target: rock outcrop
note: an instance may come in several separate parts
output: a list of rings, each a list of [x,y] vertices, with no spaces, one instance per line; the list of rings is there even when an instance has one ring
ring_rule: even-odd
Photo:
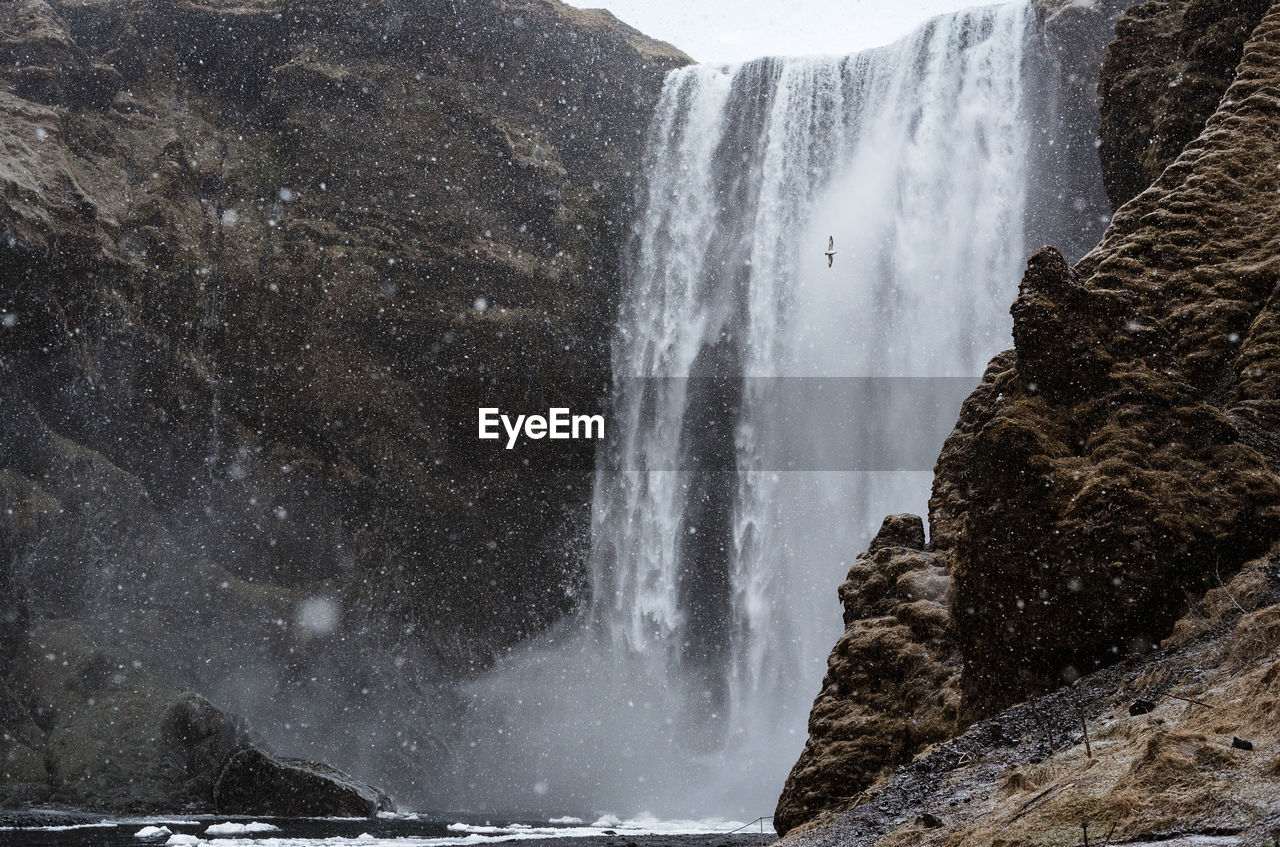
[[[1154,182],[1190,141],[1198,136],[1236,74],[1245,41],[1271,4],[1265,0],[1169,0],[1139,4],[1119,23],[1118,37],[1107,51],[1099,94],[1103,103],[1100,151],[1104,181],[1113,205],[1118,208]]]
[[[873,781],[909,759],[921,746],[948,738],[959,729],[959,655],[951,630],[946,597],[951,579],[937,555],[926,550],[923,523],[916,515],[889,515],[867,551],[858,556],[839,592],[847,628],[829,657],[827,674],[810,716],[808,742],[786,783],[774,817],[775,828],[782,833],[820,814],[845,807],[858,798]]]
[[[596,409],[607,386],[618,255],[649,112],[667,70],[688,60],[600,12],[576,10],[550,0],[425,0],[421,2],[21,0],[0,5],[0,498],[0,567],[24,586],[30,620],[73,623],[96,649],[154,672],[165,690],[197,690],[247,716],[282,749],[359,765],[369,741],[353,726],[387,732],[389,749],[420,744],[434,680],[482,669],[494,654],[573,609],[585,580],[579,540],[587,530],[592,444],[505,454],[474,439],[476,407]],[[21,653],[23,623],[5,606],[0,663]],[[377,768],[423,773],[388,754]],[[1,728],[24,733],[21,707]],[[417,706],[389,706],[399,689]]]
[[[395,811],[391,799],[378,790],[326,765],[291,758],[277,757],[253,747],[246,747],[233,754],[220,769],[213,787],[214,807],[221,814],[297,817],[331,816],[371,817],[382,811]]]
[[[1268,305],[1280,277],[1276,246],[1280,231],[1274,144],[1279,119],[1260,106],[1275,94],[1268,18],[1252,36],[1234,83],[1202,133],[1146,192],[1118,211],[1101,245],[1072,272],[1052,251],[1033,256],[1014,307],[1016,357],[995,380],[998,392],[970,400],[971,432],[950,440],[940,461],[933,520],[955,529],[955,609],[965,662],[966,698],[975,710],[1006,705],[1024,693],[1014,671],[1025,668],[1044,683],[1078,674],[1164,636],[1185,607],[1187,593],[1201,593],[1265,547],[1276,534],[1280,495],[1264,386],[1275,365]]]
[[[1050,247],[1031,256],[1013,311],[1015,349],[993,358],[979,388],[968,398],[938,460],[930,509],[930,555],[951,578],[947,627],[962,662],[960,724],[981,720],[943,770],[980,758],[985,721],[1015,703],[1087,677],[1105,688],[1100,669],[1121,661],[1145,663],[1152,681],[1177,669],[1151,657],[1154,644],[1191,626],[1184,617],[1195,598],[1226,581],[1280,538],[1280,420],[1276,418],[1277,318],[1273,302],[1280,283],[1280,178],[1275,141],[1280,130],[1280,6],[1152,1],[1133,8],[1119,26],[1102,75],[1104,162],[1110,160],[1109,192],[1122,202],[1100,245],[1074,267]],[[1148,738],[1151,754],[1134,765],[1107,803],[1125,837],[1162,831],[1161,818],[1123,809],[1124,790],[1165,793],[1147,766],[1230,768],[1223,758],[1197,759],[1224,728],[1216,726],[1191,738]],[[847,797],[903,758],[921,757],[879,784],[865,803],[884,807],[890,784],[909,794],[923,790],[911,771],[942,754],[921,744],[886,760],[850,758],[827,764],[828,783],[797,784],[800,766],[783,793],[784,802],[800,788],[828,810],[827,798]],[[822,745],[834,688],[860,680],[843,658],[854,620],[833,655],[830,673],[815,707],[811,745]],[[949,825],[935,835],[986,844],[999,833],[1004,806],[988,804],[965,838]],[[913,713],[918,700],[897,697],[865,715],[846,704],[841,714],[868,727]],[[1038,831],[1019,821],[1012,843],[1061,843],[1061,825],[1037,812]],[[1247,669],[1219,656],[1220,684],[1242,692],[1259,683]],[[922,826],[904,828],[883,843],[935,843]],[[1243,794],[1231,794],[1246,820],[1264,810]],[[1212,803],[1185,809],[1212,830]],[[1153,27],[1176,33],[1177,49],[1159,47]],[[780,811],[781,831],[814,818]],[[869,825],[851,844],[880,843]],[[865,810],[846,819],[867,822],[875,815]],[[1261,727],[1268,707],[1247,717]],[[877,735],[855,745],[868,750]],[[971,736],[981,743],[965,754]]]
[[[198,694],[175,692],[148,670],[95,647],[77,622],[45,620],[37,624],[29,634],[26,652],[6,687],[10,700],[5,734],[0,745],[0,767],[6,775],[0,783],[0,805],[10,806],[38,803],[121,812],[203,810],[234,814],[303,814],[325,816],[369,816],[395,806],[385,794],[327,765],[278,758],[268,751],[243,719],[223,711]]]
[[[1228,847],[1271,845],[1278,834],[1276,800],[1280,793],[1276,727],[1280,709],[1274,686],[1280,670],[1280,572],[1273,549],[1193,606],[1158,652],[1132,657],[1046,695],[978,721],[956,738],[937,744],[881,780],[861,803],[785,839],[793,847],[839,844],[849,847],[952,847],[959,844],[986,847],[1034,847],[1083,843],[1086,833],[1091,844],[1218,844]],[[1237,736],[1251,741],[1253,751],[1232,746]],[[1131,709],[1138,700],[1149,704],[1149,711]]]

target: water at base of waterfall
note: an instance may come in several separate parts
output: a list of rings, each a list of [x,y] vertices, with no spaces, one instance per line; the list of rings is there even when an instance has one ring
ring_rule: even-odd
[[[716,819],[663,821],[652,817],[622,820],[609,815],[588,821],[566,815],[548,820],[406,814],[383,814],[374,819],[354,818],[241,818],[221,816],[124,816],[112,818],[60,812],[0,812],[0,842],[11,847],[120,847],[144,845],[216,845],[220,847],[250,847],[268,838],[273,847],[332,847],[338,845],[413,847],[452,847],[490,843],[517,844],[523,847],[570,843],[584,847],[742,847],[758,847],[777,839],[768,823]]]

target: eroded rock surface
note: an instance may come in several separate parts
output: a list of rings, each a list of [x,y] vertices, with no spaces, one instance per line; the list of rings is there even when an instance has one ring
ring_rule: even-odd
[[[1158,652],[1133,657],[1083,677],[1078,682],[974,723],[960,736],[933,746],[877,783],[856,805],[790,835],[784,843],[798,847],[955,847],[1039,847],[1082,843],[1086,825],[1091,844],[1265,846],[1275,837],[1280,783],[1276,729],[1280,708],[1274,684],[1280,673],[1280,569],[1274,549],[1193,606]],[[1233,748],[1232,739],[1240,734],[1256,740],[1252,752]],[[1151,712],[1132,716],[1129,706],[1139,698],[1153,703]]]
[[[831,779],[804,786],[806,796],[865,802],[839,824],[804,837],[808,843],[999,843],[1016,820],[1012,843],[1059,843],[1100,802],[1128,838],[1167,832],[1180,814],[1209,832],[1222,820],[1241,831],[1268,809],[1241,783],[1228,806],[1182,805],[1181,778],[1193,770],[1203,792],[1245,762],[1217,749],[1226,725],[1192,721],[1184,736],[1146,736],[1104,799],[1065,796],[1029,817],[1030,788],[1071,789],[1042,774],[980,797],[954,774],[930,782],[935,765],[948,772],[982,758],[990,717],[1013,704],[1088,675],[1096,698],[1128,672],[1096,670],[1124,660],[1144,667],[1141,686],[1157,686],[1162,676],[1194,680],[1195,664],[1166,664],[1150,650],[1177,627],[1174,645],[1221,669],[1215,681],[1241,696],[1275,671],[1243,666],[1224,652],[1269,643],[1270,633],[1203,646],[1222,631],[1195,630],[1187,609],[1195,598],[1228,580],[1280,537],[1280,439],[1276,427],[1277,322],[1273,302],[1280,280],[1280,150],[1280,7],[1252,4],[1148,3],[1135,7],[1120,24],[1103,73],[1103,139],[1111,194],[1121,207],[1099,246],[1074,267],[1050,247],[1031,256],[1013,311],[1015,349],[995,356],[939,455],[930,507],[930,555],[947,568],[952,582],[947,628],[961,659],[959,724],[981,721],[968,735],[927,752],[862,798],[854,795],[892,762],[858,755],[825,765]],[[836,650],[814,718],[832,707],[831,691],[859,676],[843,664],[850,628]],[[857,718],[869,726],[909,713],[915,701],[894,699]],[[952,824],[956,812],[931,807],[941,785],[963,809],[966,830]],[[1274,704],[1254,702],[1240,720],[1262,728]],[[1010,759],[979,773],[976,785],[1004,778]],[[783,794],[784,803],[814,770],[798,767]],[[1233,588],[1205,600],[1220,619]],[[1140,810],[1123,805],[1134,791],[1153,801]],[[822,747],[823,723],[816,719],[809,743]],[[807,818],[783,813],[781,832]],[[850,748],[866,750],[877,737],[869,732]],[[1240,576],[1262,580],[1259,559]]]
[[[371,817],[381,811],[394,811],[394,803],[380,791],[326,765],[295,759],[275,756],[250,746],[233,754],[222,767],[213,786],[214,806],[219,813],[237,815]]]
[[[511,455],[475,439],[476,407],[493,404],[531,413],[556,405],[592,412],[606,391],[620,239],[625,230],[646,123],[666,71],[688,58],[600,13],[537,0],[387,2],[24,0],[0,5],[0,538],[0,566],[24,587],[31,621],[71,621],[96,650],[156,673],[165,691],[195,690],[246,714],[283,749],[316,751],[343,765],[362,760],[369,736],[320,729],[364,722],[398,751],[407,730],[423,753],[440,752],[423,733],[437,702],[431,684],[483,669],[498,650],[558,620],[581,597],[593,444]],[[55,740],[28,737],[22,705],[5,710],[6,745],[39,753]],[[4,663],[24,652],[20,622],[7,612],[0,624]],[[378,765],[411,781],[425,769],[390,754]],[[57,731],[91,748],[104,739],[75,739],[67,704]],[[15,668],[16,701],[38,700]],[[102,806],[115,802],[108,771],[99,775]],[[14,753],[10,772],[28,774],[31,755]],[[45,790],[69,784],[59,772]]]
[[[951,736],[959,729],[959,657],[951,630],[946,600],[950,579],[942,557],[925,549],[924,523],[915,515],[888,516],[868,551],[858,556],[839,592],[847,628],[828,658],[828,670],[809,719],[809,739],[785,786],[774,817],[775,828],[782,833],[823,813],[846,807],[880,776],[910,758],[922,746]]]
[[[1022,694],[1016,672],[1025,668],[1045,683],[1082,672],[1164,636],[1185,607],[1186,595],[1201,593],[1275,538],[1280,488],[1267,418],[1250,406],[1274,366],[1268,305],[1280,276],[1280,219],[1274,149],[1280,118],[1265,106],[1280,90],[1273,54],[1275,14],[1271,12],[1250,40],[1233,85],[1203,132],[1146,192],[1118,212],[1102,244],[1073,271],[1050,252],[1034,255],[1014,308],[1016,357],[996,380],[999,391],[971,401],[972,436],[948,443],[945,467],[956,474],[932,505],[948,524],[965,526],[956,536],[955,610],[965,662],[966,699],[974,709],[1006,704]]]
[[[1119,23],[1116,39],[1108,49],[1100,83],[1102,114],[1100,153],[1107,192],[1117,208],[1149,186],[1202,129],[1235,76],[1245,41],[1271,4],[1263,0],[1150,0],[1134,7]]]

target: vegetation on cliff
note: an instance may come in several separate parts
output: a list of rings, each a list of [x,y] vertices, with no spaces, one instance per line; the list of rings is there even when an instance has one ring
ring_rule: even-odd
[[[1268,738],[1269,701],[1255,699],[1273,673],[1266,634],[1259,652],[1240,635],[1209,649],[1185,634],[1196,629],[1197,598],[1223,584],[1280,538],[1280,489],[1274,401],[1278,359],[1273,295],[1280,280],[1280,175],[1275,138],[1280,137],[1280,6],[1152,0],[1133,8],[1119,26],[1102,74],[1103,160],[1112,197],[1122,202],[1101,244],[1073,268],[1051,247],[1032,255],[1013,309],[1015,349],[994,358],[939,456],[930,510],[931,544],[921,554],[951,579],[948,625],[896,648],[901,655],[936,655],[931,669],[959,660],[962,722],[984,719],[1123,659],[1144,662],[1180,620],[1174,644],[1194,649],[1204,680],[1154,661],[1131,692],[1152,688],[1165,673],[1211,693],[1218,714],[1187,709],[1160,729],[1120,730],[1133,745],[1109,752],[1110,764],[1130,762],[1128,774],[1100,795],[1104,770],[1079,780],[1074,821],[1109,818],[1125,838],[1168,831],[1175,824],[1207,831],[1226,802],[1235,832],[1273,811],[1256,787],[1276,777],[1265,763],[1242,782],[1229,775],[1245,762],[1229,752],[1231,723]],[[936,706],[904,691],[890,702],[835,704],[828,692],[859,681],[851,669],[868,660],[837,647],[811,720],[810,761],[844,755],[836,739],[823,741],[823,726],[856,720],[889,738],[906,726],[931,725]],[[846,768],[827,763],[833,782],[796,791],[803,758],[778,807],[781,831],[841,806],[885,803],[874,791],[855,795],[894,767],[942,740],[936,732]],[[895,836],[881,843],[1062,843],[1062,830],[1038,811],[1005,842],[998,822],[1009,806],[990,804],[968,830]],[[1237,626],[1254,631],[1272,616],[1273,595],[1255,590]],[[841,592],[851,616],[842,645],[876,622]],[[1195,785],[1176,774],[1153,775],[1153,768],[1218,769]],[[1066,786],[1059,773],[1033,784]],[[846,843],[880,843],[871,831]],[[1228,586],[1211,603],[1239,594]],[[1003,797],[1017,803],[1026,784]]]

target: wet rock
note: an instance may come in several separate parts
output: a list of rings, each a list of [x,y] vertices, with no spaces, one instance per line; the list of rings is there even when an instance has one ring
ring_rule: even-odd
[[[269,814],[361,815],[394,808],[383,793],[327,765],[278,758],[265,751],[244,720],[194,693],[176,693],[161,680],[129,663],[95,648],[80,623],[42,621],[33,626],[23,652],[17,696],[36,721],[6,730],[0,738],[0,799],[8,803],[48,802],[81,809],[143,813],[180,809]],[[217,797],[224,797],[227,808],[219,808]]]
[[[917,550],[924,550],[926,546],[923,522],[919,516],[910,514],[896,514],[885,517],[879,530],[869,545],[868,552],[874,552],[882,548],[896,546]]]
[[[505,647],[554,623],[582,596],[593,444],[512,463],[502,452],[476,450],[474,408],[504,396],[587,411],[597,407],[609,373],[608,334],[646,125],[666,72],[690,60],[600,12],[541,2],[409,3],[30,0],[0,4],[0,258],[4,402],[0,404],[0,518],[34,618],[85,639],[74,681],[38,666],[32,684],[59,801],[136,808],[155,801],[209,804],[209,766],[236,733],[210,727],[190,704],[178,722],[168,710],[183,689],[255,668],[264,686],[226,708],[324,708],[298,679],[321,679],[337,703],[366,689],[418,691],[482,667]],[[358,716],[387,740],[436,716],[388,707]],[[156,697],[113,689],[115,675],[134,676],[139,666],[202,670],[155,682]],[[349,762],[370,742],[356,730],[307,739]],[[0,664],[14,658],[22,622],[0,619]],[[111,737],[109,712],[86,704],[90,697],[128,712],[128,729]],[[529,373],[557,373],[554,385],[533,386]],[[359,621],[362,638],[339,638],[342,625]],[[414,675],[390,665],[391,646]],[[439,701],[414,695],[425,713]]]
[[[69,826],[89,824],[103,821],[103,816],[65,810],[41,809],[2,809],[0,813],[0,827],[24,827]]]
[[[1118,208],[1154,182],[1185,146],[1199,135],[1235,76],[1245,43],[1271,4],[1268,0],[1149,0],[1129,10],[1116,26],[1116,37],[1107,50],[1099,85],[1101,104],[1101,156],[1105,186],[1114,206]]]
[[[162,721],[162,741],[169,745],[186,778],[182,790],[190,796],[213,797],[214,781],[232,755],[252,743],[247,724],[242,718],[226,713],[198,694],[185,693],[172,703]]]
[[[327,765],[298,759],[278,757],[255,748],[247,748],[232,755],[222,768],[213,785],[214,806],[218,813],[242,815],[371,817],[380,811],[394,811],[395,807],[390,798],[379,790]]]
[[[839,590],[846,627],[829,658],[827,672],[809,718],[809,739],[787,780],[774,815],[774,828],[782,834],[829,811],[843,807],[888,769],[907,761],[921,747],[955,733],[958,720],[958,659],[946,609],[948,577],[944,558],[924,550],[923,526],[917,516],[899,515],[888,517],[871,550],[858,556]]]

